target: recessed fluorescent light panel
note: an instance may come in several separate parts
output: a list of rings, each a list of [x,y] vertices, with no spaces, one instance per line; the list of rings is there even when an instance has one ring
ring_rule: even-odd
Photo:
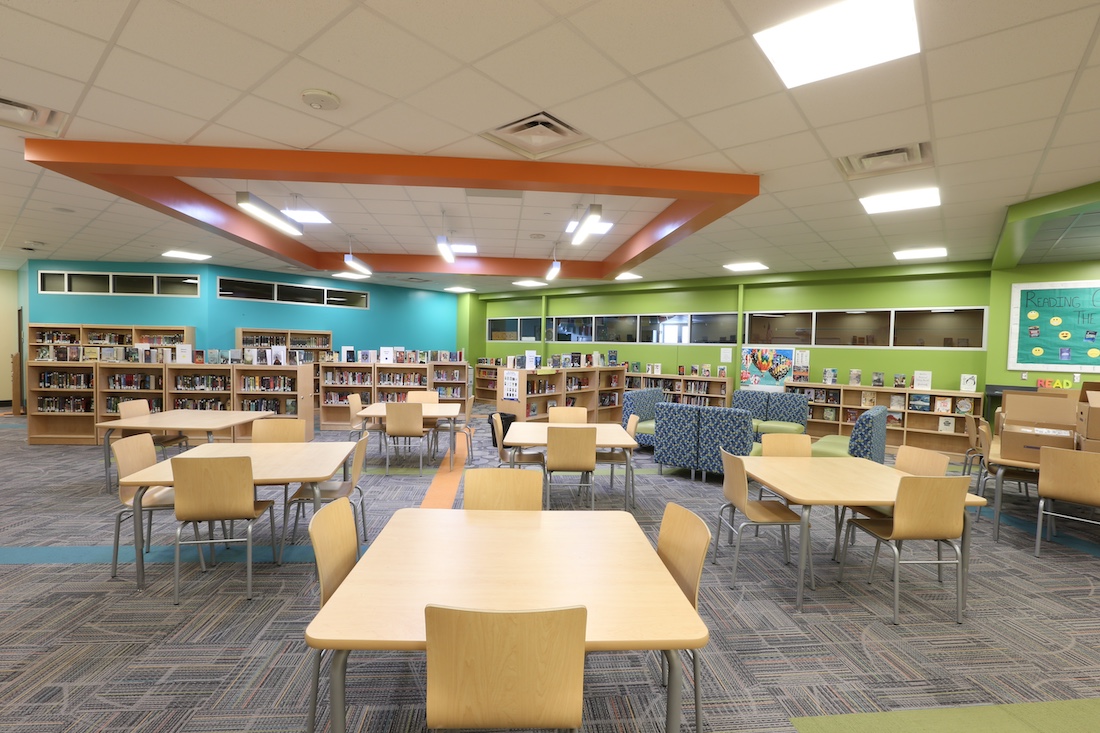
[[[542,287],[547,285],[547,283],[539,281],[533,280],[523,280],[519,281],[512,282],[513,285],[524,287]]]
[[[446,292],[459,293],[467,293],[476,292],[476,289],[460,286],[454,286],[452,287],[448,287],[444,289]]]
[[[931,187],[869,196],[858,199],[868,214],[874,214],[933,207],[941,205],[938,188]]]
[[[203,261],[211,258],[211,255],[193,253],[184,251],[170,250],[163,253],[161,256],[196,261]]]
[[[450,244],[450,248],[453,254],[458,255],[477,255],[477,248],[476,244]]]
[[[642,279],[642,276],[635,274],[631,272],[624,272],[616,276],[614,280],[620,281]]]
[[[341,279],[358,280],[368,279],[371,276],[356,272],[338,272],[332,274],[332,277]]]
[[[845,0],[757,33],[753,36],[788,89],[919,53],[920,47],[913,0]]]
[[[767,266],[759,262],[745,262],[741,263],[733,263],[724,265],[725,268],[734,272],[744,272],[761,271],[769,269]]]
[[[943,247],[933,247],[929,248],[925,248],[895,251],[893,254],[897,260],[929,259],[932,258],[947,257],[947,250]]]

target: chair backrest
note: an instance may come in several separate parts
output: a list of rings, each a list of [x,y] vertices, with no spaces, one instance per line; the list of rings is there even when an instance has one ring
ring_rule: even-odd
[[[171,459],[174,485],[176,518],[181,521],[201,521],[227,519],[251,519],[255,514],[255,503],[251,461],[247,456],[226,457],[175,457]]]
[[[664,399],[663,389],[657,388],[647,388],[645,389],[627,391],[623,397],[623,423],[624,427],[629,416],[636,413],[642,421],[655,419],[655,405]]]
[[[388,436],[399,437],[420,437],[424,434],[423,415],[423,404],[415,402],[387,402],[386,407],[385,429]]]
[[[723,449],[736,456],[749,456],[753,447],[752,415],[748,410],[713,406],[684,406],[698,414],[697,451],[696,467],[704,471],[719,473],[724,469],[719,449]],[[666,454],[662,450],[661,459]]]
[[[636,435],[638,425],[640,421],[640,416],[636,414],[633,414],[628,417],[625,429],[628,435],[633,439]]]
[[[780,421],[796,423],[806,426],[809,418],[809,399],[807,395],[800,393],[782,393],[768,393],[767,421]]]
[[[551,471],[571,471],[590,472],[595,470],[596,458],[596,439],[597,429],[593,427],[548,427],[546,459],[546,470]]]
[[[353,453],[351,469],[349,479],[352,486],[357,485],[361,477],[363,468],[365,463],[367,449],[370,435],[366,432],[357,442]]]
[[[749,501],[747,477],[741,458],[730,453],[720,448],[723,467],[723,492],[726,500],[744,514]]]
[[[980,448],[978,436],[977,422],[973,414],[966,414],[964,417],[965,432],[969,441],[969,449],[975,452],[980,452]]]
[[[849,440],[849,456],[864,458],[883,464],[885,460],[886,434],[886,420],[887,408],[883,405],[878,405],[867,410],[857,418],[852,430]]]
[[[555,406],[548,409],[548,419],[549,423],[587,423],[588,411],[586,407],[566,406]]]
[[[977,429],[979,449],[984,457],[988,459],[991,450],[992,438],[991,428],[988,422],[984,422],[979,424]]]
[[[810,457],[812,453],[812,438],[806,434],[767,433],[761,436],[762,456]]]
[[[299,443],[306,442],[306,425],[304,420],[300,418],[267,418],[253,422],[251,440],[255,443]]]
[[[469,468],[464,473],[463,508],[470,510],[508,510],[541,511],[543,501],[543,481],[541,472],[516,468],[505,468]]]
[[[509,462],[508,450],[504,447],[504,432],[502,419],[499,413],[493,413],[491,416],[493,431],[496,437],[496,441],[500,463],[504,463]]]
[[[347,398],[349,409],[349,416],[350,414],[349,425],[353,430],[357,430],[362,426],[363,418],[359,417],[358,413],[363,409],[361,396],[356,393],[350,393]]]
[[[705,522],[691,511],[677,504],[670,502],[666,505],[660,527],[657,545],[657,553],[692,605],[697,608],[698,593],[702,571],[711,541],[711,534]]]
[[[730,407],[747,410],[751,413],[751,418],[762,421],[768,419],[768,393],[763,391],[743,389],[739,389],[732,392]]]
[[[315,558],[320,587],[320,606],[324,605],[350,572],[358,560],[359,547],[353,508],[346,496],[326,504],[314,514],[309,523],[309,532]]]
[[[903,445],[898,448],[895,460],[894,467],[899,470],[912,475],[925,476],[946,476],[950,461],[947,455],[933,451],[912,446]]]
[[[1038,492],[1041,497],[1067,501],[1090,506],[1100,506],[1100,453],[1056,448],[1045,446],[1040,448],[1040,468],[1038,480]]]
[[[121,419],[125,419],[137,417],[150,414],[149,402],[145,399],[131,399],[119,402],[118,407],[118,414]]]
[[[151,435],[147,433],[139,433],[128,437],[122,438],[112,443],[111,448],[117,467],[117,472],[120,477],[128,476],[153,465],[157,462],[156,451]],[[119,499],[126,504],[135,494],[138,487],[126,487],[119,485]]]
[[[898,540],[921,539],[952,539],[961,537],[964,525],[964,504],[971,480],[971,476],[905,476],[900,479],[893,515],[893,530],[889,539]]]
[[[584,606],[544,610],[512,611],[480,611],[429,605],[425,607],[426,659],[426,724],[428,728],[550,728],[579,729],[582,723],[585,640],[587,613]]]
[[[435,404],[439,403],[439,394],[434,390],[411,390],[407,392],[406,401],[411,403],[430,404]]]

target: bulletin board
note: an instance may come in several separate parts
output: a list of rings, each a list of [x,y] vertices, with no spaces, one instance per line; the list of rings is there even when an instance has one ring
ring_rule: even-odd
[[[1008,356],[1008,369],[1017,370],[1036,369],[1059,372],[1100,372],[1100,345],[1096,342],[1100,329],[1100,281],[1072,281],[1068,282],[1023,283],[1012,285],[1012,294]]]

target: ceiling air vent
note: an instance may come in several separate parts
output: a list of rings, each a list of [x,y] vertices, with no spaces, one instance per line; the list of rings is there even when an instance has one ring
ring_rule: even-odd
[[[0,125],[25,132],[51,137],[57,137],[66,115],[60,112],[41,106],[0,97]]]
[[[838,167],[848,180],[853,180],[930,167],[933,163],[931,143],[924,142],[878,151],[841,157],[836,160]]]
[[[483,138],[496,143],[516,153],[533,160],[538,160],[586,145],[593,143],[590,137],[546,112],[540,112],[523,119],[503,125],[493,130],[480,134]]]

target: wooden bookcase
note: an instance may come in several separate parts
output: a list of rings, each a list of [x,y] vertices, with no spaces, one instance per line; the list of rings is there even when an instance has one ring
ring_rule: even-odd
[[[562,369],[538,369],[534,370],[498,368],[497,411],[513,414],[521,421],[548,420],[548,408],[555,406],[579,406],[588,409],[588,422],[620,422],[622,414],[622,397],[625,386],[625,365],[616,367],[585,367]],[[516,372],[519,380],[519,400],[504,400],[504,372]]]
[[[626,380],[626,364],[617,367],[598,367],[598,387],[596,413],[596,422],[615,423],[622,423],[622,406]]]
[[[365,407],[375,401],[375,364],[339,362],[324,362],[319,365],[320,375],[320,429],[325,430],[347,430],[350,422],[347,398],[353,392],[359,394]]]
[[[479,364],[475,366],[474,395],[476,400],[497,402],[497,379],[498,371],[501,367],[493,365],[485,365]]]
[[[95,400],[95,364],[91,362],[65,362],[44,361],[27,363],[27,420],[29,444],[96,444],[97,438],[94,426],[96,421]]]
[[[431,376],[430,387],[438,393],[440,402],[458,402],[464,406],[466,400],[469,395],[469,368],[466,363],[450,362],[430,362]]]
[[[234,365],[226,364],[168,364],[165,368],[165,409],[234,410],[232,394],[234,382],[233,375]],[[216,431],[213,438],[220,443],[233,440],[232,430]],[[206,439],[205,431],[187,434],[194,441],[200,442]]]
[[[626,375],[626,390],[652,388],[660,388],[665,392],[667,401],[681,403],[708,406],[729,407],[732,393],[732,380],[728,377],[706,377],[695,375],[656,375],[629,371]]]
[[[430,364],[408,363],[375,363],[375,402],[402,402],[406,400],[407,393],[411,390],[429,390],[430,373]]]
[[[981,415],[982,397],[981,393],[895,387],[879,387],[815,383],[788,383],[785,388],[788,392],[805,393],[811,396],[808,434],[817,437],[836,434],[849,435],[856,420],[865,411],[876,405],[885,405],[888,411],[887,445],[894,448],[901,445],[909,445],[951,454],[964,454],[969,447],[969,440],[965,433],[964,414]],[[918,409],[926,404],[929,409]]]
[[[303,364],[292,366],[251,365],[235,365],[233,372],[233,410],[274,410],[277,417],[298,417],[305,420],[307,441],[314,439],[313,365]],[[251,427],[247,425],[238,428],[238,438],[250,438]]]
[[[270,348],[274,346],[285,346],[288,350],[303,351],[306,364],[312,364],[314,405],[318,408],[321,404],[320,387],[320,367],[322,352],[332,352],[332,340],[331,331],[292,330],[253,328],[236,328],[236,348]]]
[[[134,399],[143,399],[148,401],[150,412],[161,412],[164,408],[165,382],[165,365],[157,363],[118,363],[100,362],[96,369],[96,410],[98,422],[114,419],[118,418],[118,402]],[[97,437],[97,441],[102,439],[105,429],[100,429]]]

